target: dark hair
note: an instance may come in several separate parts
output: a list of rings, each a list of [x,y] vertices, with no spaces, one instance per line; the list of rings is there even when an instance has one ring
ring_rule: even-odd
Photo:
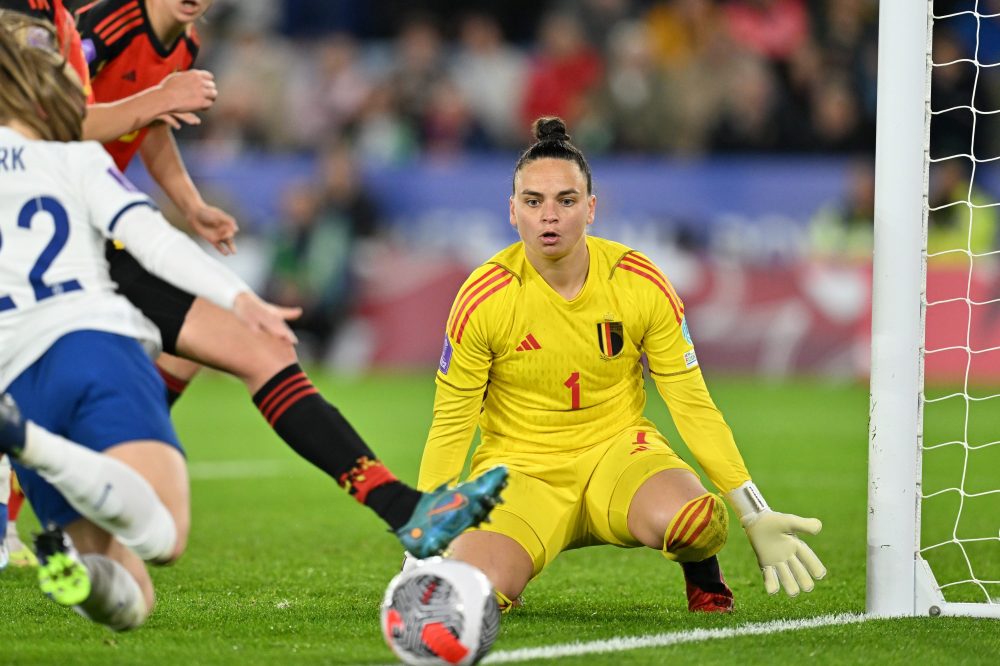
[[[592,174],[588,163],[582,152],[571,142],[565,123],[560,117],[539,117],[533,124],[532,131],[536,141],[523,152],[517,162],[514,171],[514,177],[527,164],[536,160],[546,158],[562,159],[575,162],[585,176],[587,184],[587,195],[592,193]]]

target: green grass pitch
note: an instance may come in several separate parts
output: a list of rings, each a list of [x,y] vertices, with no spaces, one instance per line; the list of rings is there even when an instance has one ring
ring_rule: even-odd
[[[400,565],[401,550],[374,515],[360,507],[322,474],[297,457],[270,432],[237,382],[214,374],[197,379],[174,412],[191,464],[194,524],[187,553],[175,567],[154,570],[159,606],[144,628],[127,634],[112,634],[47,601],[34,587],[34,571],[8,569],[0,575],[0,664],[382,664],[394,661],[379,635],[378,610],[384,588]],[[526,590],[526,607],[506,617],[494,651],[633,636],[864,611],[868,387],[805,381],[783,384],[709,377],[714,396],[729,421],[755,479],[774,508],[823,519],[824,531],[809,541],[830,571],[814,592],[793,599],[765,594],[751,549],[737,524],[720,558],[736,597],[737,612],[726,617],[687,614],[680,570],[653,551],[591,548],[564,554]],[[929,618],[882,621],[560,659],[550,663],[603,664],[794,664],[996,663],[1000,647],[1000,621]],[[414,481],[433,396],[433,379],[430,373],[349,379],[318,375],[315,381],[404,480]],[[673,442],[678,442],[660,399],[651,391],[649,413]],[[992,433],[1000,432],[1000,415],[983,416]],[[1000,564],[995,545],[989,554],[995,579]],[[948,531],[953,518],[942,512],[940,530]],[[21,525],[24,537],[33,526],[26,516]],[[992,482],[1000,480],[992,465]]]

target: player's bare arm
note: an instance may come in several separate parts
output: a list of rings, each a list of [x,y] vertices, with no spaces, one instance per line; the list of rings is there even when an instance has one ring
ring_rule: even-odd
[[[213,74],[204,70],[190,70],[169,75],[158,85],[121,100],[113,102],[89,105],[84,125],[84,138],[104,143],[139,129],[159,120],[178,130],[184,124],[201,124],[195,112],[208,110],[218,96]]]
[[[178,206],[194,233],[211,244],[224,256],[237,252],[234,237],[239,230],[235,218],[221,209],[205,202],[184,165],[170,128],[164,124],[151,127],[140,148],[140,154],[149,173],[171,200]]]
[[[241,321],[250,327],[291,343],[297,341],[285,321],[300,316],[299,308],[282,308],[263,301],[240,279],[227,268],[207,255],[184,234],[175,229],[157,212],[146,206],[139,206],[124,213],[115,228],[113,237],[125,244],[136,259],[149,271],[176,286],[196,294],[226,309],[231,309]]]

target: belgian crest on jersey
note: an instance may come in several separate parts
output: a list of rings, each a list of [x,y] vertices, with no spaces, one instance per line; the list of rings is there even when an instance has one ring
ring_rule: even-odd
[[[605,321],[597,324],[598,345],[601,351],[602,358],[609,359],[615,358],[621,354],[624,348],[624,335],[622,322],[618,321]]]

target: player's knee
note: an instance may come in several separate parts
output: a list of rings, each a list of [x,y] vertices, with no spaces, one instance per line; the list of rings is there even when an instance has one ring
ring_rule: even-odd
[[[262,343],[260,352],[263,360],[280,370],[298,361],[297,354],[295,348],[292,344],[285,340],[272,335],[262,334],[265,342]]]
[[[144,561],[160,565],[170,564],[180,557],[186,546],[187,530],[178,529],[178,525],[170,513],[162,504],[158,504],[143,526],[142,531],[134,534],[120,535],[119,539],[136,553]]]
[[[261,385],[282,370],[299,362],[294,346],[271,335],[262,334],[256,338],[258,342],[242,353],[246,355],[238,368],[234,368],[241,379],[250,385],[256,387]]]
[[[724,545],[728,535],[728,512],[721,497],[711,493],[706,493],[685,504],[672,519],[665,532],[662,553],[670,560],[680,562],[697,562],[708,558],[718,553]]]
[[[520,605],[520,595],[526,586],[528,580],[523,580],[509,572],[501,572],[490,566],[481,569],[487,576],[491,583],[497,603],[502,613],[508,612],[513,608]]]
[[[190,528],[190,515],[186,512],[182,512],[172,511],[171,514],[174,520],[175,542],[173,550],[171,554],[170,563],[176,561],[186,550]]]
[[[174,563],[183,555],[186,550],[187,542],[187,533],[178,531],[175,534],[175,540],[173,548],[164,556],[153,560],[153,563],[160,565],[170,565]]]
[[[166,566],[174,563],[185,553],[187,544],[189,529],[189,522],[173,516],[174,520],[169,524],[161,525],[161,531],[158,541],[164,545],[158,555],[149,559],[150,563]]]

